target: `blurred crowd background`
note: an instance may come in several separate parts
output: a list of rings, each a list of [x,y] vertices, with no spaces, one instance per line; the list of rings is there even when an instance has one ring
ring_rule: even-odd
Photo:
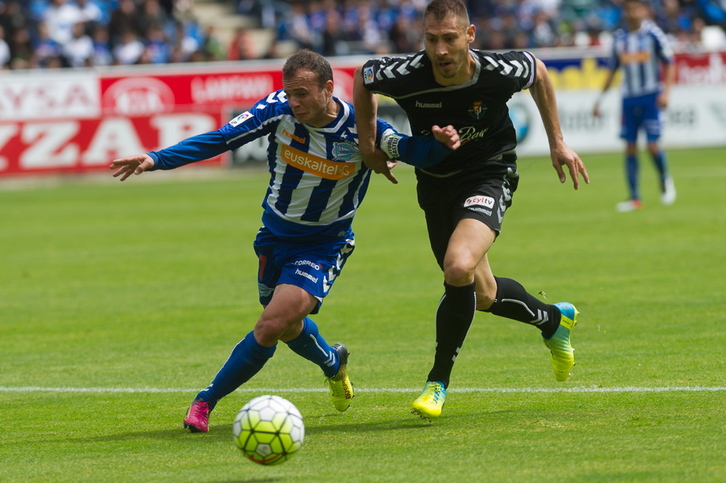
[[[422,16],[427,0],[321,0],[299,1],[271,0],[0,0],[0,66],[4,69],[40,69],[256,59],[285,57],[303,46],[327,56],[367,54],[378,55],[415,52],[422,47]],[[492,50],[573,47],[585,48],[609,46],[612,31],[621,24],[621,0],[469,0],[468,7],[477,30],[476,48]],[[670,37],[676,51],[726,50],[726,13],[723,0],[653,0],[651,4],[653,18]]]

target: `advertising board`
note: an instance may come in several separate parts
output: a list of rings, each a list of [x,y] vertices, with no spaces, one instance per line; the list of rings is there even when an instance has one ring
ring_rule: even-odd
[[[0,78],[0,176],[42,173],[71,172],[106,169],[111,159],[168,146],[194,134],[217,128],[273,91],[282,87],[281,69],[283,60],[245,63],[190,64],[154,67],[142,66],[95,70],[7,72]],[[598,120],[591,116],[590,109],[607,72],[605,56],[600,53],[570,53],[563,55],[557,51],[536,54],[544,59],[557,92],[558,105],[565,139],[581,153],[618,150],[619,106],[616,89],[612,89],[605,101],[605,116]],[[668,114],[668,126],[664,140],[666,146],[709,146],[726,144],[724,121],[726,110],[726,52],[677,55],[677,80]],[[520,136],[519,155],[547,155],[547,143],[534,105],[528,93],[517,94],[510,103],[511,114]],[[352,98],[353,72],[363,57],[332,60],[336,85],[335,95],[349,102]],[[259,163],[265,160],[264,140],[244,147],[232,156],[217,158],[211,162]],[[405,116],[395,104],[382,99],[380,115],[404,132],[409,132]]]

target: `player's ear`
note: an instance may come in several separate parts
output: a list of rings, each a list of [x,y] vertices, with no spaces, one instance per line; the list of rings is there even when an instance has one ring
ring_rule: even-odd
[[[332,96],[332,95],[334,91],[334,82],[331,80],[329,80],[325,82],[323,89],[327,91],[328,94]]]
[[[475,38],[476,31],[476,27],[474,24],[470,24],[466,31],[467,36],[467,40],[469,44],[473,43]]]

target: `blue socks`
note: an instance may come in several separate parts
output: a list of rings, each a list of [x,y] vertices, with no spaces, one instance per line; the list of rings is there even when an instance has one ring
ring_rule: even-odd
[[[219,371],[210,385],[199,393],[195,399],[208,402],[212,410],[220,399],[231,393],[258,373],[266,363],[274,354],[276,346],[266,347],[259,344],[256,340],[252,331],[241,341],[236,345],[228,359]],[[303,329],[300,335],[287,343],[292,350],[303,357],[319,365],[327,377],[331,377],[338,373],[340,362],[339,357],[336,350],[329,346],[319,333],[317,325],[307,316],[303,321]]]
[[[234,391],[260,371],[264,365],[274,354],[276,346],[266,347],[259,344],[254,337],[254,333],[250,332],[245,338],[236,345],[228,359],[219,371],[210,385],[197,395],[196,399],[208,402],[211,410],[216,405],[217,401]]]
[[[638,185],[638,161],[637,156],[633,155],[633,156],[628,155],[626,158],[626,173],[628,185],[630,192],[630,199],[635,199],[640,200],[640,197]]]
[[[652,156],[653,161],[659,173],[661,183],[665,183],[667,176],[667,164],[666,157],[664,151],[659,150],[657,154]]]
[[[318,327],[312,319],[306,316],[303,320],[303,329],[300,335],[294,339],[287,342],[288,347],[302,357],[320,366],[326,377],[332,377],[336,375],[339,369],[340,363],[339,357],[337,351],[330,346],[319,333]]]

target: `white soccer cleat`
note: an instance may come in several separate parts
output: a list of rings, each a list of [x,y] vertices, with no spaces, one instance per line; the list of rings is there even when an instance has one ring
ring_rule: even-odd
[[[663,205],[669,206],[673,204],[676,200],[676,191],[674,183],[672,177],[668,176],[663,183],[661,197],[661,201]]]
[[[616,204],[616,211],[621,212],[630,212],[639,210],[642,208],[642,204],[640,200],[634,199],[630,199],[632,200],[627,200]]]

